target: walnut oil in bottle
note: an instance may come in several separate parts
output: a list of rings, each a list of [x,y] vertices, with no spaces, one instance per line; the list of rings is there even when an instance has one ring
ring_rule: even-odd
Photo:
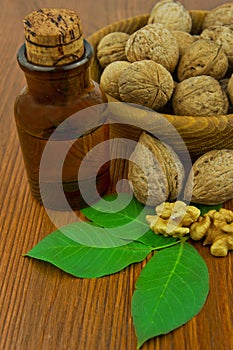
[[[25,75],[26,85],[18,96],[15,103],[15,120],[31,193],[39,202],[44,204],[41,197],[40,165],[43,152],[51,136],[60,125],[71,116],[90,107],[107,102],[104,94],[100,89],[98,84],[90,79],[89,70],[93,53],[93,47],[83,38],[81,25],[78,15],[72,11],[60,9],[47,9],[31,12],[24,20],[25,42],[19,49],[17,57],[18,63]],[[104,124],[105,117],[103,114],[103,123],[92,129],[88,130],[80,136],[77,125],[81,125],[82,120],[77,117],[76,124],[77,137],[66,155],[62,170],[62,185],[66,200],[72,209],[79,209],[87,205],[80,190],[80,182],[82,182],[82,188],[89,192],[88,197],[96,201],[96,192],[91,193],[92,189],[88,182],[93,182],[89,170],[95,166],[95,162],[90,159],[82,174],[82,178],[78,178],[78,173],[81,162],[92,148],[109,139],[108,126]],[[57,191],[56,175],[54,177],[53,156],[46,169],[46,175],[42,184],[47,194],[46,206],[51,209],[58,210],[67,210]],[[98,156],[98,163],[102,164],[98,171],[95,179],[97,192],[101,197],[109,187],[109,163],[104,160],[109,158],[107,146]],[[55,157],[59,157],[60,151],[72,135],[74,139],[75,130],[69,130],[69,122],[67,124],[63,139],[54,140],[56,152]]]

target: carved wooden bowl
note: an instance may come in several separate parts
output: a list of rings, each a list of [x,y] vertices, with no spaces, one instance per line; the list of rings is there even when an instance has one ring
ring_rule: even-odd
[[[212,149],[222,149],[224,148],[233,149],[233,114],[217,116],[179,116],[168,114],[161,115],[175,127],[185,144],[191,156],[192,161],[196,159],[203,154]],[[95,53],[94,59],[91,68],[91,75],[93,80],[99,82],[102,70],[96,57],[96,49],[99,42],[106,34],[117,31],[121,31],[130,34],[147,24],[148,14],[125,19],[109,25],[99,30],[88,38],[89,42],[93,45]],[[161,127],[158,121],[158,113],[151,111],[150,116],[154,114],[154,117],[150,120],[156,124],[156,136],[161,137],[177,151],[182,151],[183,143],[169,135],[162,122]],[[133,126],[129,127],[119,124],[111,126],[112,137],[130,138],[137,141],[143,129]],[[129,118],[129,124],[134,125],[134,120],[136,121],[142,117],[142,112],[135,107],[135,112],[129,117],[129,113],[125,112],[120,108],[115,115],[116,121],[126,123]],[[200,34],[203,20],[208,11],[190,11],[193,23],[192,34]],[[109,102],[118,101],[108,95],[108,97]]]

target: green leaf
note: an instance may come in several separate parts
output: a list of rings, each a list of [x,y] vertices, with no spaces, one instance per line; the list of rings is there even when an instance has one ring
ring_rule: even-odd
[[[145,259],[147,255],[151,252],[153,248],[144,245],[138,242],[127,243],[122,241],[122,245],[117,247],[99,248],[91,246],[86,246],[77,242],[74,235],[75,234],[74,229],[79,233],[79,228],[84,229],[82,223],[73,224],[73,228],[72,230],[67,224],[65,233],[58,230],[55,231],[41,241],[31,250],[25,256],[49,262],[62,270],[77,277],[86,278],[93,278],[115,273],[123,269],[127,266],[133,263],[139,262]],[[98,228],[87,224],[85,229],[89,228],[95,232]]]
[[[192,203],[189,205],[192,205],[198,208],[201,212],[201,216],[202,216],[206,213],[211,210],[215,210],[218,211],[221,207],[222,209],[222,204],[216,205],[205,205],[196,203]]]
[[[206,300],[209,289],[209,277],[206,264],[196,250],[189,243],[183,242],[182,243],[160,251],[153,256],[144,268],[136,283],[136,290],[134,293],[132,301],[132,314],[138,340],[138,347],[142,346],[144,342],[153,337],[167,333],[184,324],[200,311]]]
[[[111,194],[106,196],[102,199],[93,205],[89,207],[82,209],[81,211],[86,217],[97,225],[107,228],[109,228],[126,225],[133,221],[141,225],[148,227],[145,217],[150,214],[154,214],[154,208],[145,206],[137,201],[135,197],[128,193],[122,193],[118,194]]]
[[[154,234],[150,229],[148,224],[146,221],[146,215],[151,215],[155,214],[155,208],[151,207],[145,206],[138,202],[136,198],[127,193],[122,193],[118,194],[114,194],[108,195],[91,207],[87,207],[81,211],[86,217],[97,225],[106,228],[115,228],[114,233],[115,236],[125,239],[129,239],[137,241],[154,248],[155,249],[161,249],[177,243],[178,240],[171,237],[166,237]],[[116,230],[118,226],[120,230]]]
[[[137,241],[142,243],[146,245],[152,246],[155,249],[153,250],[158,250],[166,248],[174,245],[180,242],[180,240],[176,238],[170,237],[166,237],[161,234],[156,234],[151,230],[147,231],[142,237],[138,238]]]

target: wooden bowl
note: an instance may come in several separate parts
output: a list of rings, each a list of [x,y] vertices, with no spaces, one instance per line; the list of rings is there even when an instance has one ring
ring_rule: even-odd
[[[179,116],[167,114],[162,114],[165,119],[173,125],[181,137],[182,142],[176,137],[172,136],[160,121],[157,112],[152,113],[153,117],[152,124],[156,124],[156,136],[161,138],[173,147],[178,153],[182,152],[184,142],[190,154],[192,161],[196,160],[200,156],[210,150],[215,149],[233,149],[233,114],[217,116]],[[138,16],[122,20],[109,25],[101,29],[89,37],[88,40],[94,47],[95,54],[93,62],[91,66],[91,75],[93,80],[99,82],[102,71],[96,56],[96,50],[99,42],[106,34],[117,31],[125,32],[131,34],[140,28],[147,24],[149,14]],[[114,117],[119,124],[111,126],[112,137],[116,137],[129,138],[137,141],[142,130],[135,125],[134,121],[138,121],[142,116],[141,111],[136,108],[130,120],[129,113],[125,112],[120,108]],[[200,34],[203,20],[208,12],[206,11],[190,11],[193,23],[192,34]],[[108,97],[109,102],[118,101],[108,95]],[[129,120],[130,128],[124,125]]]

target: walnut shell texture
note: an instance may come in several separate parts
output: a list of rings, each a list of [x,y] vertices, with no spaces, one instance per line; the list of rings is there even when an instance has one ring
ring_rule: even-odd
[[[115,61],[121,61],[119,60],[127,61],[127,60],[125,52],[125,46],[128,39],[129,38],[129,34],[122,32],[113,32],[104,36],[100,41],[97,48],[97,57],[102,68],[104,68],[109,64]]]
[[[228,59],[230,65],[233,67],[233,53],[232,49],[233,45],[233,29],[232,27],[222,26],[218,26],[214,25],[214,26],[209,27],[202,31],[201,35],[200,33],[200,38],[205,39],[211,40],[213,41],[222,47],[225,52]]]
[[[227,95],[228,95],[231,102],[233,105],[233,74],[232,74],[227,83]]]
[[[233,20],[233,3],[226,3],[224,4],[219,6],[215,8],[208,12],[204,19],[202,24],[202,28],[203,30],[208,27],[215,25],[226,26],[232,26]]]
[[[126,50],[125,50],[128,61],[133,62],[143,60],[152,60],[163,65],[166,69],[172,73],[175,69],[179,59],[179,49],[178,44],[175,38],[172,34],[164,25],[159,23],[149,24],[131,34],[126,44]]]
[[[223,90],[219,82],[215,79],[209,76],[201,75],[202,76],[192,77],[184,80],[176,85],[172,99],[172,103],[174,111],[176,115],[191,116],[199,116],[222,115],[227,114],[228,109],[229,105],[228,99],[226,94]]]
[[[135,149],[131,155],[129,164],[128,177],[130,184],[135,196],[141,203],[153,206],[155,206],[169,199],[174,200],[179,194],[182,188],[184,179],[184,168],[177,154],[173,151],[171,147],[148,134],[143,132],[140,137]]]
[[[173,32],[172,30],[172,34],[176,39],[179,47],[179,51],[180,57],[183,55],[187,48],[197,40],[197,37],[194,36],[189,33],[182,31],[178,30],[174,30]]]
[[[148,24],[155,23],[161,23],[165,25],[169,30],[178,30],[186,32],[190,32],[192,27],[192,20],[190,15],[188,11],[179,1],[167,0],[161,0],[155,4],[150,13],[148,21]]]
[[[184,196],[190,198],[190,192],[191,194],[191,202],[209,205],[217,205],[225,202],[228,200],[233,198],[233,188],[232,184],[233,174],[233,150],[223,149],[221,150],[212,150],[206,153],[202,156],[194,163],[185,187]]]
[[[124,70],[119,79],[119,93],[122,101],[130,103],[136,103],[152,109],[158,110],[164,106],[170,99],[172,95],[174,88],[174,82],[171,74],[161,65],[151,60],[141,60],[143,61],[138,61],[131,64]]]
[[[201,39],[196,41],[191,45],[187,49],[180,59],[177,69],[177,74],[179,81],[192,77],[200,75],[209,75],[218,80],[224,77],[227,71],[228,67],[228,59],[224,51],[221,46],[210,40]]]
[[[106,93],[119,100],[120,99],[119,90],[119,79],[124,70],[131,64],[127,61],[117,61],[110,63],[104,70],[101,76],[100,81],[100,85],[101,87],[105,92]]]

